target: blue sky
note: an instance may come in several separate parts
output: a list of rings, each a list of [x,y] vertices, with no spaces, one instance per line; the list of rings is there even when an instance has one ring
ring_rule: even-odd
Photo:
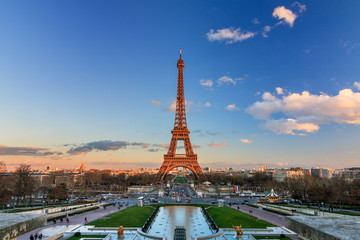
[[[184,76],[190,136],[201,166],[242,168],[265,164],[272,166],[330,167],[335,168],[357,166],[359,157],[360,111],[360,28],[360,2],[353,1],[149,1],[1,1],[0,6],[0,161],[5,161],[10,169],[25,161],[35,168],[51,167],[68,168],[78,167],[83,160],[89,168],[120,168],[159,167],[171,137],[174,115],[170,107],[176,96],[177,73],[176,64],[181,46],[185,63]]]

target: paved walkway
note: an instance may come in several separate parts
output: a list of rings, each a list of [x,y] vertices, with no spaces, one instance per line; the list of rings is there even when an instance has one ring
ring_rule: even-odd
[[[287,211],[289,214],[296,215],[302,214],[314,216],[320,215],[318,216],[337,217],[341,214],[322,211],[318,210],[320,209],[301,208],[292,207],[284,206],[278,206],[271,204],[257,204],[258,206],[263,207],[267,207],[271,209],[272,208],[276,210],[280,210],[279,209]],[[294,210],[297,212],[292,212]]]
[[[18,237],[17,239],[20,240],[29,240],[31,234],[35,235],[37,233],[42,233],[43,235],[43,239],[65,232],[65,231],[74,227],[80,224],[85,224],[85,217],[87,218],[88,222],[90,222],[107,215],[112,213],[115,212],[119,211],[118,206],[109,206],[104,209],[103,208],[82,214],[70,217],[69,216],[70,222],[68,226],[67,225],[65,219],[65,217],[63,223],[60,223],[59,221],[55,224],[51,222],[45,226],[32,231]],[[125,208],[126,207],[122,207],[121,210]]]
[[[255,208],[249,206],[241,205],[240,207],[239,205],[239,210],[243,212],[251,215],[264,220],[273,224],[281,227],[285,227],[285,217],[280,215]],[[236,209],[237,209],[237,206],[232,207]]]
[[[280,227],[285,227],[285,217],[274,213],[268,212],[264,210],[244,205],[240,205],[242,206],[233,206],[231,207],[233,208],[253,216],[271,223]],[[289,235],[290,238],[294,240],[296,240],[301,239],[296,235]]]

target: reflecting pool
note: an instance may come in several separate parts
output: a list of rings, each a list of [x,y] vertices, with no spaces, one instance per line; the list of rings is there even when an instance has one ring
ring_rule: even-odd
[[[148,234],[154,236],[161,237],[165,237],[172,240],[174,234],[174,230],[176,226],[181,226],[185,227],[186,231],[186,235],[187,239],[202,237],[212,235],[214,232],[210,228],[201,210],[202,209],[198,207],[184,206],[169,206],[165,207],[161,207],[158,214],[154,220],[154,221],[147,233]]]

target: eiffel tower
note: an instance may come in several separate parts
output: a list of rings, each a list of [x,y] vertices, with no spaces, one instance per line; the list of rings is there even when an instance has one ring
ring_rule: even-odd
[[[174,128],[171,132],[172,136],[168,150],[167,154],[164,155],[164,160],[159,170],[158,175],[161,181],[164,179],[168,172],[177,167],[183,167],[188,169],[193,172],[197,179],[203,174],[203,172],[197,160],[197,154],[194,153],[190,140],[189,136],[190,132],[187,127],[184,91],[183,70],[184,66],[184,62],[181,56],[181,48],[180,50],[180,58],[177,63],[178,73],[177,97],[176,102],[176,108],[175,117]],[[178,140],[184,140],[185,154],[176,154],[177,144]]]

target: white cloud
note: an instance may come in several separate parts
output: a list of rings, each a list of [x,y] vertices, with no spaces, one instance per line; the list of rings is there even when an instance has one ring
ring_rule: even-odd
[[[161,102],[156,100],[151,100],[151,102],[149,103],[156,105],[161,105]]]
[[[337,123],[360,124],[360,92],[354,92],[350,89],[342,89],[337,95],[333,96],[323,93],[317,95],[304,91],[301,93],[292,93],[278,98],[267,92],[264,93],[262,97],[262,101],[257,101],[246,109],[247,113],[251,114],[254,118],[268,120],[265,124],[262,125],[263,128],[271,130],[278,134],[283,133],[290,134],[294,134],[293,130],[309,133],[318,131],[321,124],[325,124],[333,122]],[[289,118],[283,118],[276,120],[271,120],[270,118],[273,113],[281,113]]]
[[[206,107],[211,107],[212,106],[211,103],[207,102],[203,105]]]
[[[238,28],[234,29],[232,26],[231,28],[227,28],[219,29],[215,31],[214,29],[210,29],[210,32],[207,33],[207,37],[210,42],[219,41],[225,41],[226,44],[231,44],[240,41],[246,40],[246,39],[254,37],[256,33],[254,32],[242,32],[240,28]]]
[[[176,109],[176,100],[173,100],[168,108],[164,109],[166,111],[175,111]]]
[[[217,81],[220,86],[222,83],[231,83],[235,85],[236,83],[236,82],[233,78],[226,76],[222,76],[224,77],[219,78]]]
[[[282,88],[278,87],[276,87],[276,91],[278,95],[283,95],[284,93]]]
[[[267,25],[263,28],[262,33],[263,37],[267,38],[268,36],[268,34],[271,30],[272,29],[271,26]]]
[[[276,133],[277,134],[281,134],[302,135],[307,135],[303,133],[296,133],[293,131],[300,131],[304,132],[311,133],[315,132],[319,130],[319,126],[315,124],[311,123],[301,123],[294,119],[290,119],[269,120],[265,123],[261,125],[264,129],[270,130]]]
[[[211,88],[213,85],[213,81],[209,79],[210,80],[201,79],[200,81],[200,85]]]
[[[246,139],[240,139],[241,142],[250,144],[254,142],[253,141]]]
[[[246,109],[246,113],[247,112],[257,119],[268,119],[272,113],[278,112],[281,110],[282,104],[281,100],[273,96],[269,93],[265,92],[262,97],[264,101],[260,102],[258,101]]]
[[[360,90],[360,82],[354,82],[354,86],[359,90]]]
[[[287,9],[283,6],[279,6],[275,8],[272,15],[274,18],[278,18],[280,21],[280,23],[285,23],[289,24],[290,27],[292,27],[296,18],[297,18],[297,14],[296,16],[291,10]]]
[[[346,41],[340,40],[340,42],[346,50],[346,53],[349,54],[353,51],[353,49],[358,47],[360,46],[360,42]]]
[[[304,4],[302,4],[296,1],[291,5],[293,6],[297,6],[299,10],[299,13],[305,12],[306,10],[306,5]]]
[[[224,143],[209,143],[208,146],[212,148],[223,147],[227,145],[227,142],[222,142]]]
[[[225,107],[227,109],[225,110],[234,111],[239,110],[238,106],[237,108],[235,104],[230,104]]]

